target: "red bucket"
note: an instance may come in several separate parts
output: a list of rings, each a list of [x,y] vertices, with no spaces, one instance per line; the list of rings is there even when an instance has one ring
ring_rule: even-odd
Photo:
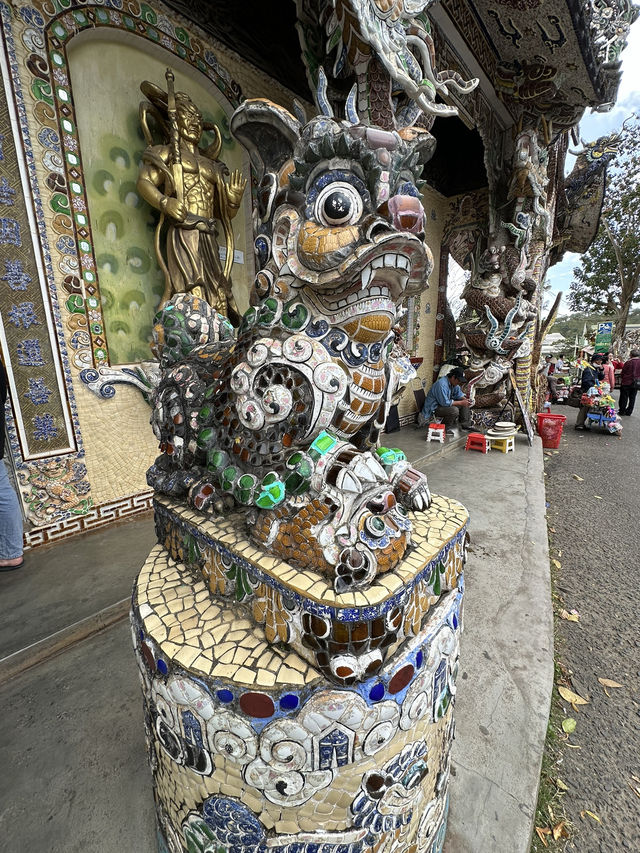
[[[567,420],[566,416],[557,414],[537,413],[537,418],[538,432],[542,439],[542,444],[544,448],[557,448],[559,447],[565,421]]]

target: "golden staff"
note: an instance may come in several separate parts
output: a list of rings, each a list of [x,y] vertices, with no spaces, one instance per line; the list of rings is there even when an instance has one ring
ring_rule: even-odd
[[[183,203],[183,171],[180,146],[180,136],[178,127],[174,85],[174,75],[172,69],[167,68],[165,75],[167,86],[167,110],[170,128],[171,169],[173,176],[175,194],[178,202]]]

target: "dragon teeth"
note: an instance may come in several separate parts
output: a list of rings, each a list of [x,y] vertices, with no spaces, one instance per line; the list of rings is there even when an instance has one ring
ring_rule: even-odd
[[[409,272],[411,264],[409,258],[401,254],[386,253],[373,259],[364,269],[361,276],[361,284],[362,288],[366,288],[371,280],[375,270],[383,268],[400,269]]]
[[[362,299],[377,297],[385,299],[392,299],[391,288],[382,284],[370,286],[376,270],[385,268],[403,271],[399,274],[400,292],[404,290],[409,277],[410,261],[407,257],[401,254],[386,253],[373,259],[363,270],[361,276],[360,292],[353,292],[345,298],[339,300],[335,303],[336,309],[344,309]],[[362,294],[365,290],[370,291],[366,294]],[[394,292],[397,287],[393,287]]]

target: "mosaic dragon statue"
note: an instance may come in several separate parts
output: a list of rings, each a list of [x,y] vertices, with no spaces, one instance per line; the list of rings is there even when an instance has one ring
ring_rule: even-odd
[[[238,330],[194,294],[176,294],[156,316],[153,340],[162,375],[153,397],[152,423],[162,451],[147,476],[159,494],[155,502],[158,541],[139,576],[133,596],[132,625],[145,697],[161,849],[175,853],[224,849],[232,853],[442,853],[446,823],[465,558],[467,513],[457,502],[430,494],[425,476],[410,467],[402,452],[378,445],[388,408],[412,373],[410,362],[394,343],[403,300],[425,288],[434,261],[424,241],[425,217],[419,194],[419,173],[436,142],[413,111],[398,113],[397,87],[436,104],[418,82],[420,49],[410,44],[411,14],[429,5],[415,0],[360,0],[350,3],[326,0],[325,11],[336,10],[346,51],[344,98],[331,93],[338,79],[318,69],[316,101],[320,114],[309,121],[265,100],[246,100],[231,118],[231,131],[250,153],[257,185],[255,212],[257,271],[249,305]],[[379,53],[404,44],[416,62],[405,65]]]
[[[425,476],[411,468],[402,452],[377,445],[390,406],[402,385],[415,375],[407,359],[391,357],[395,324],[403,300],[425,288],[434,262],[424,240],[425,219],[417,179],[436,142],[420,118],[455,114],[455,107],[436,102],[436,94],[471,91],[478,82],[437,70],[426,10],[431,1],[336,0],[311,11],[305,30],[303,5],[299,4],[300,33],[320,115],[308,122],[299,107],[296,116],[266,100],[247,100],[233,115],[230,128],[250,153],[258,181],[258,266],[251,303],[234,342],[231,327],[199,300],[179,295],[158,314],[154,343],[164,374],[156,393],[152,423],[163,452],[148,472],[148,484],[168,495],[184,497],[199,511],[219,513],[236,505],[247,507],[247,521],[254,541],[298,567],[311,567],[333,576],[336,592],[368,585],[376,575],[394,569],[412,541],[407,510],[427,510],[431,499]],[[309,21],[322,23],[338,53],[329,80],[309,49]],[[352,87],[344,98],[333,96],[345,81]],[[334,104],[344,109],[345,120],[334,119]]]
[[[407,509],[426,509],[431,499],[425,476],[410,467],[402,452],[376,446],[391,401],[403,379],[408,364],[390,358],[396,314],[403,298],[424,288],[434,262],[424,240],[424,214],[415,180],[422,160],[434,147],[430,133],[402,134],[320,115],[304,126],[286,110],[264,100],[246,101],[233,115],[232,130],[250,151],[261,172],[275,175],[274,193],[264,214],[272,212],[271,242],[264,235],[257,240],[266,262],[256,277],[252,302],[234,341],[231,326],[198,298],[178,294],[159,314],[154,332],[156,353],[165,372],[156,392],[152,423],[163,452],[148,472],[148,484],[167,495],[184,496],[195,509],[219,513],[236,505],[245,506],[253,540],[292,563],[334,575],[336,591],[361,586],[397,565],[411,541]]]
[[[564,193],[560,194],[557,222],[557,241],[561,251],[585,252],[595,237],[599,225],[606,185],[607,167],[617,155],[621,135],[615,132],[591,142],[581,141],[580,148],[569,151],[577,158],[571,172],[564,180]]]
[[[296,0],[299,33],[310,86],[314,92],[324,71],[325,51],[331,55],[331,99],[334,105],[339,104],[346,93],[344,83],[355,78],[357,96],[356,103],[360,118],[381,127],[422,125],[430,128],[435,117],[457,116],[457,108],[446,102],[450,93],[468,94],[479,84],[477,79],[465,80],[454,70],[438,71],[430,23],[426,11],[436,0],[309,0]]]
[[[530,355],[532,332],[539,311],[535,303],[537,286],[536,267],[540,254],[538,248],[550,226],[546,194],[548,179],[546,173],[546,151],[539,147],[535,131],[522,131],[515,140],[511,173],[499,228],[484,251],[477,251],[469,281],[462,295],[468,306],[460,319],[459,331],[472,356],[466,370],[467,392],[476,407],[474,415],[478,420],[482,409],[503,410],[509,394],[508,376],[516,361]]]

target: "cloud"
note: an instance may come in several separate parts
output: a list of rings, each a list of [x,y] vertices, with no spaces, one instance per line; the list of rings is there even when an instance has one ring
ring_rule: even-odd
[[[636,88],[640,77],[640,19],[632,26],[629,34],[627,46],[622,55],[622,78],[619,91],[619,99],[627,99],[631,94],[640,99],[640,91]]]
[[[554,293],[561,292],[568,293],[573,277],[573,270],[579,263],[580,255],[576,253],[567,252],[562,261],[549,269],[546,277],[546,281]]]

